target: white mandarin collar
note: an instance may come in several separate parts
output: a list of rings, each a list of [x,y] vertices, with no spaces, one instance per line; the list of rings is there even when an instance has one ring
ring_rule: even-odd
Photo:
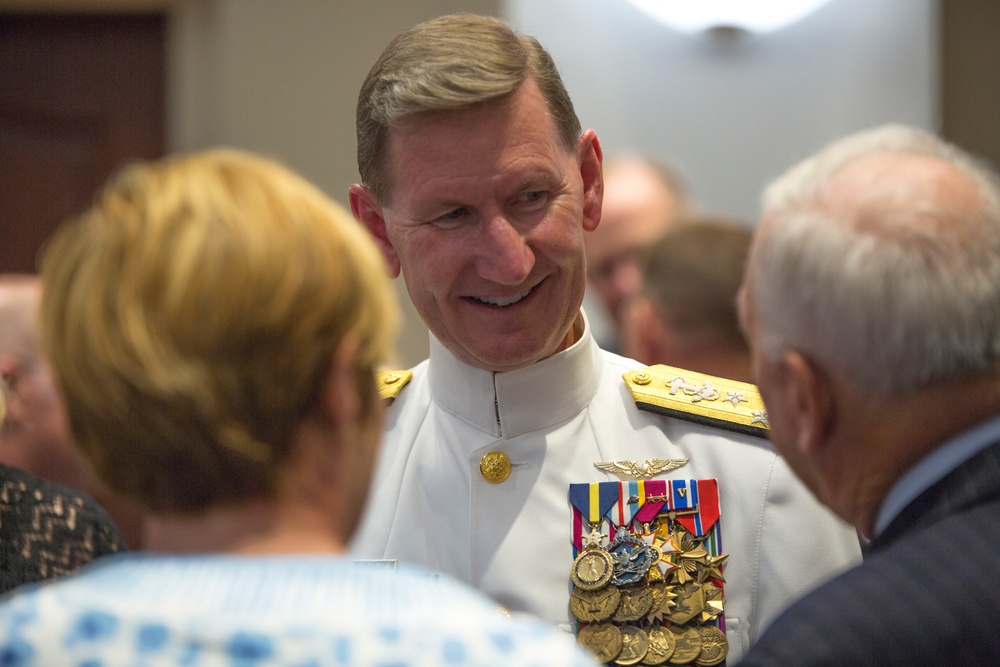
[[[461,362],[431,334],[430,341],[429,382],[433,401],[439,408],[483,432],[493,436],[510,438],[563,421],[579,412],[589,404],[597,392],[602,364],[601,351],[593,338],[585,315],[581,315],[584,321],[584,331],[579,340],[565,351],[519,370],[507,372],[493,372],[475,368]]]

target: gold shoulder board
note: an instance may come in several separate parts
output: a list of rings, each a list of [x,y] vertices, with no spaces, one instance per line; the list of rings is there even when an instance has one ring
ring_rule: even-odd
[[[768,438],[769,424],[766,410],[756,385],[704,374],[664,365],[654,365],[641,370],[626,372],[623,377],[639,409],[658,413],[706,425],[764,438]]]
[[[378,392],[381,399],[391,401],[395,399],[403,388],[412,378],[412,372],[407,370],[385,370],[377,373],[377,382]]]

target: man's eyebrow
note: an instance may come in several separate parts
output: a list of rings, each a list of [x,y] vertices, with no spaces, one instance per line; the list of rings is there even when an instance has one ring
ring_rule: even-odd
[[[540,186],[548,186],[560,180],[560,176],[553,172],[543,169],[537,169],[522,178],[515,189],[520,192],[525,190],[536,189]]]

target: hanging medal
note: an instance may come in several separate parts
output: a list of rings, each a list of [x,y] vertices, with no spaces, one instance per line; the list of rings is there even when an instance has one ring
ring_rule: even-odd
[[[721,553],[718,489],[717,480],[642,480],[571,485],[574,560],[570,576],[574,586],[568,606],[579,623],[578,640],[603,662],[624,665],[690,664],[715,665],[723,662],[728,651],[725,634],[723,579],[722,570],[727,556]]]

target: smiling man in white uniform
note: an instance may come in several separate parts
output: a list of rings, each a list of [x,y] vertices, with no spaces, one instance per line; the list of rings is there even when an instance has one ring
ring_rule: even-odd
[[[861,559],[855,532],[819,506],[763,438],[740,434],[766,431],[766,414],[752,386],[661,367],[647,368],[597,348],[580,308],[586,280],[583,235],[599,225],[603,189],[601,148],[594,130],[583,131],[550,56],[534,40],[518,35],[498,19],[458,14],[423,23],[394,37],[363,83],[358,105],[358,158],[362,183],[350,187],[351,210],[379,241],[393,275],[402,273],[411,299],[432,333],[429,359],[409,372],[385,374],[384,395],[394,397],[376,479],[354,551],[358,559],[412,560],[459,577],[488,593],[509,610],[531,612],[587,636],[598,654],[611,660],[639,644],[638,633],[677,631],[679,643],[700,654],[682,634],[715,627],[698,660],[717,665],[726,654],[706,652],[728,638],[731,665],[772,618],[801,594]],[[685,601],[626,618],[618,598],[669,583]],[[573,558],[579,553],[601,563],[641,561],[641,574],[614,572],[614,584]],[[675,480],[681,495],[667,503],[663,480]],[[721,517],[708,516],[716,488]],[[703,505],[684,505],[700,488]],[[678,615],[678,606],[698,612],[690,619]],[[646,503],[646,520],[633,519]]]

